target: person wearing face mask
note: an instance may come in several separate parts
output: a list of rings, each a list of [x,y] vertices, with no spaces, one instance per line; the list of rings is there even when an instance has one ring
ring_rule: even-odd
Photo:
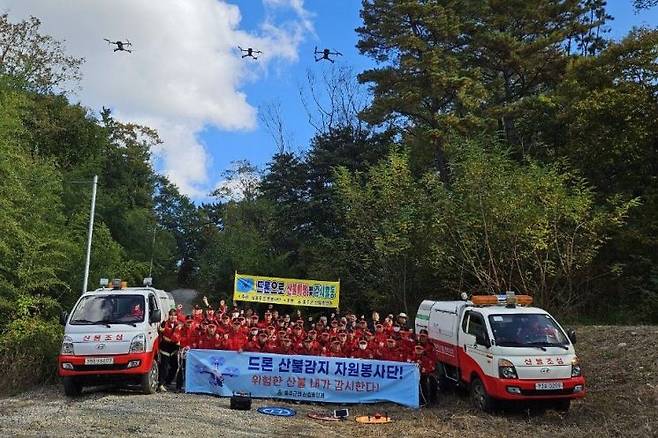
[[[243,351],[250,352],[261,352],[261,344],[259,341],[261,334],[263,338],[263,346],[267,340],[267,334],[261,331],[260,334],[258,329],[256,328],[250,332],[250,338],[244,347]]]
[[[393,325],[391,334],[388,335],[391,336],[397,341],[401,338],[400,331],[401,331],[401,327],[399,325],[395,324],[396,325]]]
[[[368,347],[368,343],[365,339],[361,339],[358,343],[358,347],[352,351],[351,357],[359,359],[374,359],[374,354],[372,350]]]

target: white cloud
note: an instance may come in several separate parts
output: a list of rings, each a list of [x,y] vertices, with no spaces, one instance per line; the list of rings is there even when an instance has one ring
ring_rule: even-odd
[[[155,153],[164,173],[186,193],[196,197],[208,193],[210,154],[198,138],[202,130],[210,124],[224,130],[252,130],[256,123],[256,109],[250,105],[240,88],[246,80],[255,80],[273,60],[297,61],[298,48],[305,36],[313,31],[311,16],[304,8],[303,0],[264,0],[266,15],[257,32],[250,32],[240,29],[241,13],[238,7],[218,0],[75,0],[63,1],[41,0],[0,0],[0,10],[7,10],[14,21],[34,14],[43,21],[42,31],[64,40],[69,54],[84,58],[82,89],[79,96],[82,103],[97,110],[104,106],[112,108],[119,118],[146,124],[157,129],[164,143]],[[244,62],[236,51],[236,45],[258,48],[263,51],[258,63]],[[134,53],[113,52],[103,39],[130,39]],[[280,20],[282,8],[287,8],[288,13]]]

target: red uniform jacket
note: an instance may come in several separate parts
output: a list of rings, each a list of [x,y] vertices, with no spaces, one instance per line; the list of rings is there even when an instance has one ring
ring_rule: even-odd
[[[246,346],[247,341],[246,337],[241,333],[232,332],[228,335],[228,339],[225,339],[224,346],[224,350],[237,351],[241,350]]]
[[[379,357],[381,360],[398,361],[405,361],[406,357],[402,351],[396,347],[392,349],[387,347],[379,351]]]
[[[202,349],[211,349],[218,350],[223,349],[223,342],[221,336],[217,334],[213,335],[212,337],[207,334],[200,338],[198,343],[197,348]]]
[[[374,359],[375,357],[374,353],[371,349],[367,348],[363,350],[357,347],[352,353],[351,357],[353,358],[362,359]]]

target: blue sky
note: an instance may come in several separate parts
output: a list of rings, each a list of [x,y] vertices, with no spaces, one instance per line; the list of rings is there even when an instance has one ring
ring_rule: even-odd
[[[247,84],[243,88],[249,103],[256,107],[273,100],[281,101],[285,123],[294,136],[295,145],[300,148],[306,148],[313,133],[298,95],[298,86],[304,82],[307,68],[320,72],[331,67],[326,61],[315,63],[312,54],[314,46],[335,48],[345,54],[336,62],[351,66],[358,72],[373,65],[369,58],[360,55],[355,47],[358,39],[355,29],[360,25],[360,0],[307,0],[303,6],[312,14],[311,18],[315,28],[315,35],[307,35],[300,47],[298,62],[277,64],[260,78]],[[263,168],[277,150],[267,131],[259,120],[257,127],[252,130],[228,132],[215,128],[208,128],[201,134],[201,140],[212,154],[214,179],[218,179],[221,172],[230,166],[231,161],[245,159]],[[635,15],[630,0],[611,0],[608,5],[608,12],[616,18],[610,24],[610,37],[616,39],[623,37],[633,25],[658,25],[658,7]],[[240,7],[243,16],[241,26],[248,30],[255,30],[263,20],[265,12],[262,3],[251,0],[230,1]]]
[[[164,142],[151,150],[155,167],[197,202],[208,200],[208,194],[223,181],[222,173],[236,160],[248,160],[263,169],[277,149],[274,142],[258,117],[258,108],[274,102],[280,104],[286,128],[293,136],[292,151],[305,150],[314,132],[299,96],[299,87],[306,83],[307,69],[319,76],[333,67],[327,61],[314,62],[313,47],[336,49],[345,55],[336,59],[336,66],[347,66],[357,73],[374,65],[369,58],[359,55],[355,47],[358,39],[355,29],[361,25],[359,0],[0,0],[0,11],[7,11],[13,21],[35,15],[42,20],[42,31],[64,42],[68,54],[85,59],[79,91],[71,97],[97,113],[102,107],[111,108],[116,119],[147,125],[157,130]],[[610,23],[611,38],[620,39],[634,25],[658,25],[658,7],[635,15],[631,0],[610,0],[608,10],[616,19]],[[134,44],[132,54],[113,52],[103,38],[130,39]],[[264,52],[258,60],[240,59],[237,45],[259,48]]]

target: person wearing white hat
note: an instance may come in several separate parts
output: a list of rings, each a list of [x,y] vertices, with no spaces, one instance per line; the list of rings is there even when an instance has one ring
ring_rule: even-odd
[[[408,329],[407,322],[407,318],[408,320],[407,314],[403,312],[401,312],[397,317],[397,322],[401,329]]]

